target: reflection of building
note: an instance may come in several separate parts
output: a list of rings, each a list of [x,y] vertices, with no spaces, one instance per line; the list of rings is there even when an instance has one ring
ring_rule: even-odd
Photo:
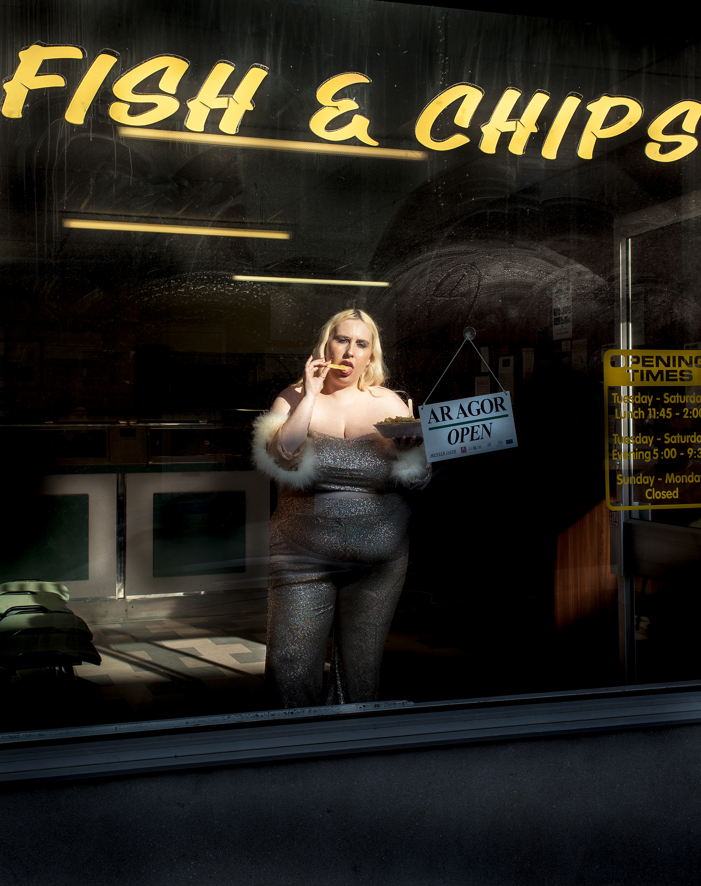
[[[208,19],[199,5],[126,4],[122,13],[76,1],[69,12],[18,6],[4,30],[3,75],[11,80],[21,49],[39,42],[85,47],[86,58],[44,60],[38,75],[59,74],[67,83],[29,87],[19,117],[0,117],[3,300],[0,306],[3,532],[0,581],[20,577],[64,580],[101,641],[104,668],[80,671],[78,685],[47,694],[38,674],[14,677],[5,707],[9,729],[88,726],[245,712],[260,707],[265,605],[265,532],[271,491],[247,459],[250,421],[296,375],[323,318],[349,303],[365,307],[381,320],[395,386],[422,403],[470,324],[491,367],[514,393],[519,449],[443,463],[427,491],[416,498],[411,569],[385,660],[385,698],[442,705],[469,714],[484,696],[517,695],[520,708],[534,692],[560,692],[565,709],[581,691],[608,725],[661,722],[641,708],[617,721],[596,707],[604,690],[620,701],[620,684],[671,682],[691,720],[696,702],[680,683],[698,679],[697,616],[698,515],[694,510],[611,515],[604,502],[604,412],[602,353],[613,347],[684,348],[701,340],[697,287],[699,224],[697,151],[673,162],[658,162],[647,149],[652,121],[675,103],[688,102],[662,132],[691,139],[698,100],[696,37],[688,27],[549,19],[412,5],[238,0],[212,4]],[[174,116],[149,125],[161,134],[140,138],[110,116],[114,80],[165,51],[191,65],[173,90],[154,73],[134,90],[181,103]],[[216,141],[223,106],[212,110],[202,134],[187,128],[185,114],[220,55],[237,66],[219,93],[233,92],[252,64],[268,70],[233,142]],[[362,71],[372,81],[345,88],[381,152],[359,139],[325,140],[309,131],[319,84],[344,71]],[[485,92],[469,123],[450,104],[431,129],[436,141],[467,132],[470,140],[454,150],[432,150],[414,139],[415,120],[428,103],[452,84],[476,84]],[[624,105],[603,123],[590,160],[577,147],[600,96],[622,96],[646,109],[639,122],[609,138]],[[435,394],[445,399],[495,388],[474,351],[465,348]],[[65,121],[66,106],[104,45],[121,57],[87,105],[85,124]],[[508,150],[516,119],[538,89],[551,95],[521,154]],[[479,144],[506,88],[522,90],[492,154]],[[543,154],[544,139],[557,129],[558,111],[575,93],[582,96],[554,159]],[[426,729],[436,741],[451,740],[434,724]],[[168,140],[168,130],[202,139]],[[250,744],[265,745],[263,726]]]

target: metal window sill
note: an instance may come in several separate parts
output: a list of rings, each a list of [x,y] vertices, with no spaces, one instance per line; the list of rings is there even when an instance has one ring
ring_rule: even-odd
[[[421,705],[399,702],[225,715],[177,720],[1,734],[0,739],[0,782],[12,783],[99,777],[201,767],[210,767],[437,746],[538,738],[701,723],[701,684],[695,683],[612,688],[603,690],[503,697]]]

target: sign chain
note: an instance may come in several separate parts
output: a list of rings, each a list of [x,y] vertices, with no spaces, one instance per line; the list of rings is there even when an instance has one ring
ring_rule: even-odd
[[[498,378],[494,374],[486,360],[484,358],[482,354],[474,344],[474,341],[470,340],[470,342],[480,358],[487,368],[489,372],[495,380],[503,392],[506,393],[504,388]]]
[[[427,396],[423,405],[425,406],[428,400],[439,384],[442,379],[445,375],[452,364],[459,354],[466,341],[470,341],[477,354],[484,364],[503,392],[505,392],[505,390],[498,379],[494,374],[480,351],[475,345],[473,340],[465,335],[458,349],[446,368],[441,375],[436,383]],[[474,331],[471,332],[474,336]]]

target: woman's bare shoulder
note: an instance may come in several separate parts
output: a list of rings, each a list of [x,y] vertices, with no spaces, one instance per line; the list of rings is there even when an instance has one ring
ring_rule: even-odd
[[[368,389],[369,392],[374,398],[382,400],[383,404],[405,410],[407,409],[407,405],[397,393],[387,388],[380,386],[373,386]]]
[[[404,403],[401,397],[393,391],[388,388],[381,387],[380,385],[375,385],[368,389],[373,396],[374,397],[380,397],[388,403]]]
[[[291,385],[281,392],[275,400],[271,408],[272,413],[286,415],[293,411],[302,399],[303,395],[303,385]]]

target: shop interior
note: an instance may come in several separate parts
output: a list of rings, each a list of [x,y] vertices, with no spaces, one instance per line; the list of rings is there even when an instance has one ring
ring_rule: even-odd
[[[158,128],[183,132],[188,100],[218,58],[231,58],[242,72],[257,62],[270,70],[238,132],[244,138],[309,142],[318,84],[342,71],[366,71],[373,81],[353,91],[378,143],[405,153],[386,158],[138,137],[109,117],[112,78],[104,82],[82,126],[64,121],[67,98],[81,77],[75,62],[54,61],[68,89],[31,91],[21,119],[0,118],[3,195],[0,420],[3,545],[0,583],[31,580],[65,584],[70,610],[88,625],[102,663],[60,668],[0,668],[7,720],[13,730],[262,710],[265,645],[267,526],[277,490],[250,462],[251,422],[299,372],[325,319],[343,307],[360,306],[379,321],[393,389],[422,404],[471,326],[488,365],[513,397],[519,448],[440,463],[427,489],[410,495],[413,514],[410,568],[384,656],[382,699],[424,702],[701,677],[701,660],[693,648],[696,554],[669,548],[644,575],[638,554],[632,578],[638,671],[621,672],[621,577],[615,574],[605,487],[603,354],[620,344],[621,280],[629,280],[634,347],[701,347],[699,212],[690,207],[701,183],[696,153],[676,163],[651,163],[644,126],[598,143],[591,161],[576,154],[584,110],[552,160],[540,150],[560,103],[574,90],[589,100],[605,92],[639,96],[654,113],[699,93],[695,53],[681,38],[662,34],[643,59],[635,39],[595,24],[375,3],[356,16],[354,3],[307,5],[251,1],[222,6],[205,26],[193,4],[178,4],[176,17],[152,2],[128,41],[108,9],[92,9],[80,38],[90,60],[107,44],[124,53],[120,71],[165,49],[191,61],[176,114]],[[505,135],[492,155],[479,150],[477,136],[458,150],[420,153],[414,134],[415,119],[432,97],[457,82],[479,83],[490,111],[507,86],[553,95],[522,156],[507,151]],[[432,396],[446,401],[498,388],[474,350],[465,348]],[[76,41],[69,16],[58,17],[40,30],[16,8],[15,46]],[[700,511],[637,512],[639,522],[687,531],[683,545],[694,547]],[[644,213],[650,216],[644,233],[631,235],[630,265],[621,262],[621,236]],[[434,137],[449,137],[452,116],[437,122]],[[554,322],[558,304],[571,306],[563,329]],[[201,233],[214,227],[245,232],[241,237]],[[4,54],[4,76],[11,76],[18,59]],[[140,89],[159,92],[155,74]],[[215,109],[206,130],[218,133]]]

